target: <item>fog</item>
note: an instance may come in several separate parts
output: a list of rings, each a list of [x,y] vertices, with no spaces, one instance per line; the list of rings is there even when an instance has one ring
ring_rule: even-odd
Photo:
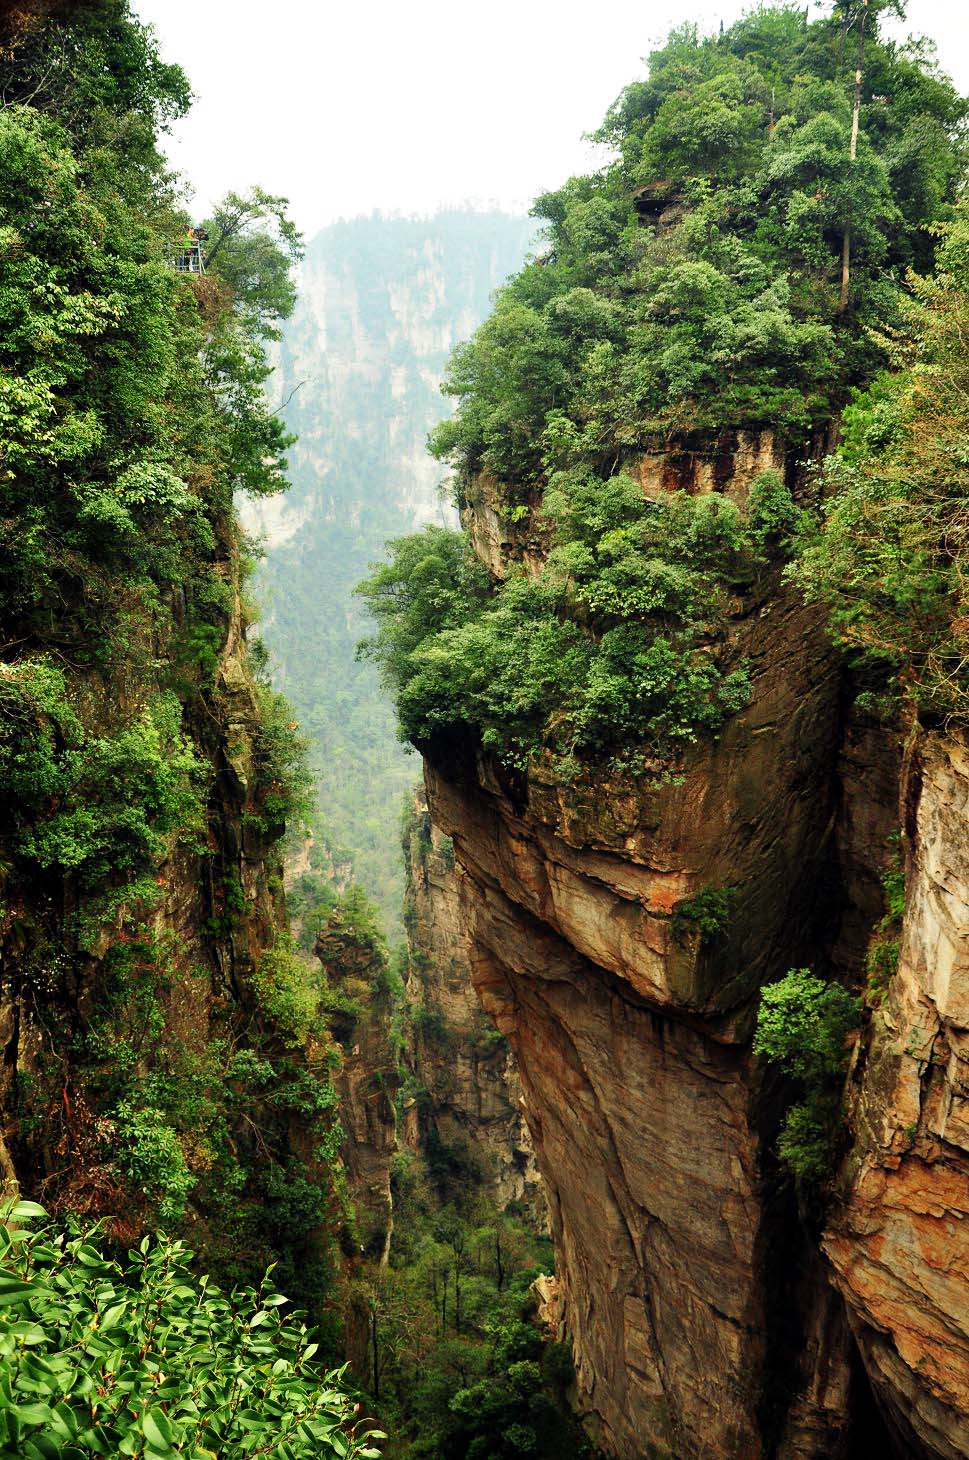
[[[708,30],[736,19],[749,5],[695,0],[632,3],[628,0],[498,0],[471,5],[445,0],[370,0],[367,4],[326,0],[134,0],[137,12],[156,27],[165,57],[185,67],[199,100],[188,117],[174,127],[168,151],[184,177],[200,214],[227,189],[256,183],[289,197],[294,220],[309,234],[336,218],[372,212],[422,213],[465,202],[524,211],[536,193],[591,165],[595,151],[583,140],[624,85],[643,73],[642,59],[673,25],[689,18]],[[913,0],[906,24],[891,23],[896,35],[916,31],[937,40],[940,61],[965,91],[969,88],[969,39],[964,0]]]

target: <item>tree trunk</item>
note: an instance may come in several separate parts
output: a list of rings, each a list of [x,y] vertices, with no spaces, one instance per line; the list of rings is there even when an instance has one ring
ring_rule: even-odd
[[[865,0],[860,23],[858,64],[855,74],[854,100],[849,154],[850,162],[854,164],[857,154],[864,59],[866,25],[869,12],[869,0]],[[848,305],[850,282],[851,231],[850,220],[845,226],[842,252],[841,285],[838,311],[838,315],[843,315]]]

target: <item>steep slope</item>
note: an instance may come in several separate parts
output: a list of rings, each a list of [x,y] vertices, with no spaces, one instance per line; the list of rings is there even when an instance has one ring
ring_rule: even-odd
[[[284,488],[285,431],[265,400],[266,350],[294,299],[288,268],[300,246],[278,200],[256,190],[218,207],[210,223],[211,269],[201,272],[157,142],[159,130],[189,105],[189,83],[120,0],[19,8],[0,46],[0,249],[3,259],[0,437],[3,487],[0,578],[0,1102],[4,1181],[43,1201],[57,1221],[105,1219],[107,1236],[126,1244],[158,1228],[185,1235],[220,1281],[260,1280],[268,1266],[319,1319],[333,1290],[336,1238],[345,1221],[335,1122],[334,1051],[313,1030],[323,982],[298,959],[287,932],[279,845],[286,823],[306,815],[306,777],[290,708],[266,683],[248,643],[246,580],[252,570],[234,508],[235,494],[270,495]]]
[[[644,791],[632,780],[592,778],[571,786],[536,768],[523,786],[510,785],[488,761],[430,754],[427,792],[434,821],[454,840],[455,858],[466,874],[474,985],[516,1053],[541,1172],[549,1189],[552,1223],[583,1404],[595,1411],[607,1450],[632,1457],[644,1428],[657,1454],[728,1456],[761,1454],[755,1430],[781,1314],[772,1311],[765,1275],[774,1211],[760,1172],[762,1120],[747,1048],[758,988],[812,953],[817,895],[830,839],[838,686],[833,654],[815,614],[777,596],[747,608],[735,627],[752,666],[752,700],[713,747],[699,749],[683,763],[678,785]],[[728,886],[738,890],[724,933],[706,940],[685,915],[699,893]],[[828,1446],[848,1417],[835,1413]]]
[[[523,1107],[520,1079],[510,1048],[476,1000],[469,967],[472,951],[453,845],[432,822],[425,799],[418,793],[404,830],[406,885],[404,918],[407,935],[407,967],[404,993],[411,1039],[403,1054],[413,1091],[404,1102],[402,1136],[408,1147],[427,1156],[432,1178],[447,1186],[463,1168],[473,1184],[480,1187],[498,1209],[523,1208],[540,1222],[544,1214],[544,1201]]]
[[[265,504],[251,517],[268,538],[268,555],[256,579],[266,609],[261,635],[273,653],[277,682],[290,698],[311,744],[325,835],[340,863],[350,860],[354,877],[378,900],[388,926],[398,928],[402,881],[396,846],[386,833],[388,807],[399,803],[416,775],[397,740],[392,717],[369,665],[355,662],[355,645],[367,630],[366,616],[351,591],[391,537],[428,521],[446,521],[450,513],[437,492],[442,475],[425,453],[425,436],[443,410],[439,382],[450,350],[485,317],[491,292],[521,264],[534,229],[527,219],[469,212],[416,220],[375,217],[334,224],[310,244],[301,274],[299,299],[278,351],[277,387],[288,427],[300,437],[290,456],[291,487],[284,502]]]

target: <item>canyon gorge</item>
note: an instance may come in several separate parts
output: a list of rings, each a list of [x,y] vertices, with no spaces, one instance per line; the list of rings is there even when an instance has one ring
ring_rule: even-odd
[[[475,207],[334,221],[305,246],[280,196],[229,191],[196,221],[181,204],[160,142],[192,97],[126,0],[28,0],[0,20],[0,520],[0,1045],[0,1459],[269,1455],[290,1460],[969,1460],[969,518],[968,514],[969,106],[923,43],[893,40],[882,0],[758,6],[717,33],[674,28],[591,137],[598,165],[537,198],[528,218]]]

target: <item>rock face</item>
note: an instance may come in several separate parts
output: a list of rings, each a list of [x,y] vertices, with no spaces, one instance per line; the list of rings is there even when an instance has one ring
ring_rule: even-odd
[[[897,817],[898,753],[886,729],[845,715],[845,688],[818,616],[778,582],[738,606],[728,632],[754,683],[750,703],[714,741],[696,746],[665,784],[606,777],[601,771],[564,785],[549,763],[512,775],[456,736],[425,747],[427,799],[435,830],[453,846],[459,909],[449,921],[468,927],[470,974],[479,998],[513,1048],[557,1250],[555,1314],[573,1338],[580,1405],[602,1450],[623,1459],[844,1460],[876,1451],[916,1457],[969,1455],[958,1409],[965,1409],[967,1313],[959,1219],[967,1207],[959,1054],[968,998],[957,973],[969,882],[945,858],[969,789],[967,751],[929,737],[905,771],[914,879],[900,974],[865,1061],[863,1038],[853,1078],[867,1141],[848,1161],[836,1217],[820,1253],[815,1216],[801,1212],[771,1153],[786,1094],[751,1059],[750,1042],[759,989],[795,966],[818,966],[859,985],[871,932],[885,911],[880,875]],[[754,476],[767,468],[797,474],[769,434],[641,460],[632,468],[647,492],[678,485],[743,499]],[[533,571],[546,551],[539,525],[502,516],[499,487],[483,478],[468,493],[466,521],[477,554],[499,578],[514,561]],[[725,895],[729,913],[718,933],[702,935],[691,912],[712,890]]]
[[[431,1167],[445,1155],[470,1160],[479,1183],[498,1207],[526,1207],[538,1221],[544,1220],[544,1197],[524,1112],[521,1085],[511,1047],[478,1002],[470,979],[468,931],[462,904],[459,873],[450,841],[432,824],[423,795],[418,794],[403,837],[407,883],[405,918],[409,951],[406,996],[411,1007],[412,1043],[404,1055],[419,1093],[406,1101],[404,1138],[408,1146],[428,1156]]]
[[[969,852],[965,832],[969,790],[969,744],[964,736],[932,732],[917,732],[909,749],[902,784],[907,889],[898,968],[885,1003],[874,1012],[866,1065],[859,1072],[852,1119],[858,1137],[824,1241],[866,1368],[901,1455],[955,1459],[969,1454],[969,1222],[969,950]]]
[[[515,1049],[539,1164],[549,1190],[551,1221],[583,1402],[597,1417],[600,1440],[614,1454],[688,1456],[756,1456],[764,1452],[757,1425],[775,1318],[762,1280],[771,1214],[761,1187],[748,1043],[753,992],[803,957],[813,935],[813,890],[827,851],[836,682],[827,645],[804,608],[779,598],[738,626],[756,685],[752,703],[715,744],[697,750],[680,784],[643,792],[620,783],[564,787],[535,775],[525,789],[502,786],[489,766],[472,762],[428,767],[428,793],[435,822],[453,838],[472,944],[472,976],[481,999]],[[735,888],[730,928],[708,946],[675,911],[704,888]]]
[[[395,1099],[398,1084],[397,1063],[391,1037],[392,997],[386,974],[386,954],[365,939],[332,923],[319,932],[314,951],[325,968],[329,987],[342,1005],[328,1015],[329,1028],[343,1055],[334,1082],[339,1098],[339,1119],[343,1134],[341,1150],[362,1253],[384,1265],[388,1259],[393,1226],[390,1165],[398,1144]]]
[[[0,921],[0,1042],[3,1046],[0,1103],[7,1147],[24,1190],[41,1194],[53,1212],[69,1210],[90,1218],[109,1216],[117,1234],[130,1240],[148,1218],[145,1195],[123,1169],[114,1122],[97,1112],[110,1078],[91,1072],[134,1053],[139,1072],[177,1059],[194,1072],[230,1024],[253,1017],[253,971],[285,926],[278,851],[262,813],[260,783],[260,715],[256,690],[246,656],[244,615],[237,589],[233,592],[210,703],[185,714],[199,752],[207,759],[211,773],[205,835],[170,846],[154,875],[155,897],[145,912],[101,919],[96,938],[82,941],[71,921],[79,902],[69,879],[53,887],[7,885]],[[70,687],[84,718],[93,724],[134,692],[130,687],[78,674]],[[204,1180],[188,1212],[195,1244],[207,1247],[213,1222]],[[114,1009],[110,1035],[91,1053],[80,1037],[107,1005]],[[201,1178],[211,1165],[211,1153],[204,1141],[185,1141],[185,1158],[192,1174]],[[235,587],[235,558],[224,542],[224,579]],[[34,985],[28,971],[49,962],[51,972]],[[124,983],[114,971],[120,966],[133,991],[122,998]]]

